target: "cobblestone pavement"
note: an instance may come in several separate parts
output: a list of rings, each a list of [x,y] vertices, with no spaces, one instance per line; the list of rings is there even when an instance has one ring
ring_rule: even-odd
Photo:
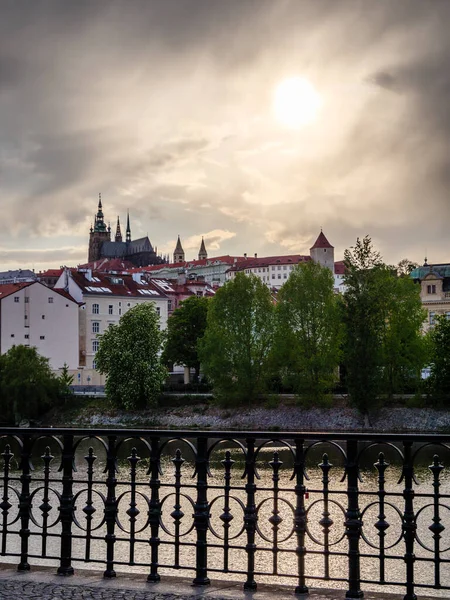
[[[193,587],[187,579],[168,577],[158,584],[148,584],[144,575],[133,576],[120,574],[116,579],[105,580],[100,573],[86,572],[69,577],[61,577],[54,574],[54,570],[34,567],[32,572],[19,573],[12,568],[4,565],[0,567],[0,600],[7,600],[211,600],[282,600],[289,600],[305,598],[309,600],[345,600],[345,590],[312,590],[308,596],[295,596],[292,588],[280,586],[261,586],[255,593],[244,593],[241,586],[224,581],[216,582],[205,588]],[[400,600],[404,595],[379,594],[365,591],[364,600]],[[419,600],[436,600],[436,597],[432,598],[419,595]],[[449,597],[441,594],[441,598]]]

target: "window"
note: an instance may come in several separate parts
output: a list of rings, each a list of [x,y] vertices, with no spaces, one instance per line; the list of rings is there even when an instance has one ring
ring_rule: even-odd
[[[283,279],[287,279],[287,274],[283,274]]]
[[[122,310],[119,306],[118,312],[119,316],[122,314]]]
[[[15,336],[15,334],[11,334],[11,338],[14,338]]]
[[[286,270],[287,268],[287,267],[285,264],[283,267],[283,270]]]
[[[25,304],[26,303],[29,303],[29,298],[27,295],[24,299]]]
[[[96,368],[96,362],[97,361],[93,360],[92,367],[95,371]]]
[[[95,322],[92,323],[92,333],[99,333],[100,329],[100,323],[95,321]]]
[[[446,319],[450,319],[450,312],[447,312],[445,313]]]
[[[44,334],[43,336],[42,334],[40,337],[40,340],[44,340],[45,338]]]
[[[278,266],[277,269],[280,270],[281,270],[281,266]]]
[[[159,316],[160,314],[160,307],[156,307],[156,311]]]
[[[121,306],[122,304],[121,300],[120,302],[119,300],[118,305]]]
[[[93,352],[97,352],[99,348],[99,342],[98,340],[94,340],[92,343],[92,348]]]
[[[99,304],[95,303],[92,306],[92,313],[95,314],[99,314]]]
[[[53,303],[53,297],[49,297],[48,299],[48,303]]]
[[[436,292],[436,285],[427,285],[427,293],[430,294],[435,294]]]
[[[281,274],[278,274],[278,279],[281,279]]]
[[[45,315],[42,315],[42,319],[45,319]]]
[[[20,298],[17,296],[14,297],[14,302],[17,303],[19,303]]]
[[[29,334],[25,334],[24,337],[25,339],[29,339]]]
[[[432,326],[435,324],[435,317],[436,313],[430,311],[429,314],[429,325]]]
[[[168,300],[168,310],[170,311],[172,308],[172,301],[170,300]]]
[[[274,273],[272,275],[272,279],[275,279],[276,277]]]
[[[131,305],[131,303],[127,303],[127,306],[130,307]]]
[[[109,305],[108,308],[108,313],[109,315],[113,315],[113,305]]]

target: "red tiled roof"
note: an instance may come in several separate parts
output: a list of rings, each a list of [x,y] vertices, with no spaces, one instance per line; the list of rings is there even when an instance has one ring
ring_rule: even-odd
[[[43,272],[39,272],[37,275],[38,279],[40,277],[59,277],[61,274],[63,270],[62,268],[58,269],[49,269]]]
[[[129,261],[118,258],[108,259],[104,258],[97,261],[90,262],[83,265],[79,265],[78,268],[89,268],[93,270],[104,272],[119,271],[129,271],[133,269],[134,265]]]
[[[335,274],[340,275],[344,275],[345,273],[345,265],[344,261],[336,261],[334,264],[334,270]]]
[[[333,247],[328,241],[326,237],[323,233],[322,230],[319,235],[311,249],[320,248],[333,248]]]
[[[229,271],[241,271],[247,269],[258,267],[264,267],[272,265],[293,264],[297,264],[301,262],[306,262],[311,260],[311,256],[301,255],[285,255],[281,256],[277,256],[254,258],[250,258],[234,265]]]
[[[30,282],[21,282],[13,284],[4,284],[0,285],[0,300],[29,286],[37,282],[34,281]]]
[[[82,290],[84,294],[90,295],[93,294],[98,294],[115,296],[147,298],[148,299],[160,297],[165,298],[166,296],[158,287],[152,284],[151,280],[144,283],[138,283],[128,274],[122,274],[118,276],[102,273],[97,271],[93,272],[91,279],[86,278],[87,273],[80,271],[72,271],[72,276],[74,280]],[[110,290],[106,292],[100,288]],[[151,293],[144,293],[148,291]]]

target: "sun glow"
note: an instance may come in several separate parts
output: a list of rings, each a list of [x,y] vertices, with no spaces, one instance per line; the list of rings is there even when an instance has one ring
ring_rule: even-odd
[[[281,82],[275,90],[273,106],[275,115],[278,121],[287,127],[295,129],[311,123],[315,120],[322,105],[322,99],[311,83],[306,79],[299,77],[292,77]]]

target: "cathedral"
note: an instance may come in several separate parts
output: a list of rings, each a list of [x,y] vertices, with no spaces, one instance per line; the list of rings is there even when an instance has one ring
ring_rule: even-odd
[[[119,217],[117,219],[116,231],[114,241],[111,238],[111,227],[106,225],[102,208],[101,194],[99,194],[98,210],[94,218],[94,224],[90,230],[88,261],[89,263],[103,259],[113,259],[117,258],[131,262],[136,267],[166,263],[168,260],[164,257],[158,256],[149,239],[147,236],[136,240],[131,240],[131,232],[129,214],[127,216],[127,224],[126,228],[125,241],[123,241]]]

